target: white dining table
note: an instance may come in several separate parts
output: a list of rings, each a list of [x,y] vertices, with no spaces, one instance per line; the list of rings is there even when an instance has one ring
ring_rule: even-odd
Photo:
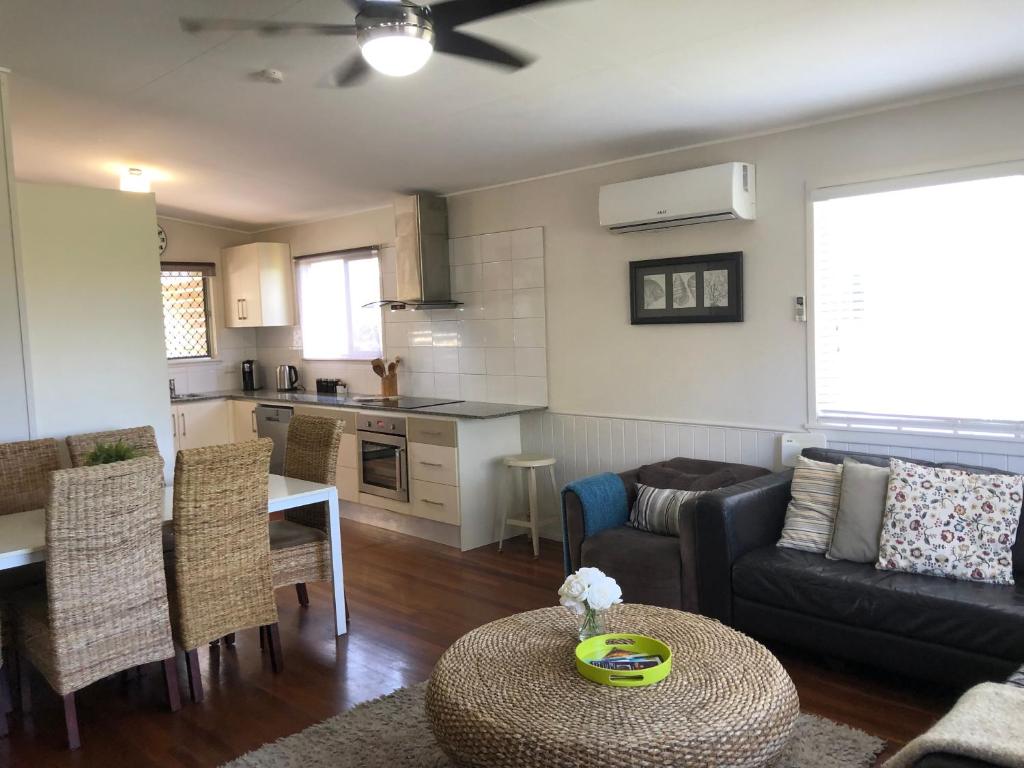
[[[338,494],[336,487],[272,474],[269,478],[269,493],[268,514],[319,502],[327,502],[329,507],[328,522],[332,565],[334,608],[336,635],[341,636],[347,633]],[[45,512],[42,508],[0,516],[0,571],[46,560],[45,529]],[[173,487],[165,488],[163,511],[163,521],[173,520]]]

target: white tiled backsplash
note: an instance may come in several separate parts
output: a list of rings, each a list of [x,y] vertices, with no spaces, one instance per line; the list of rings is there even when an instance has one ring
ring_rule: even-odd
[[[542,227],[449,240],[452,297],[465,305],[457,309],[418,311],[382,311],[385,357],[401,357],[399,388],[400,394],[476,401],[547,405],[544,243]],[[259,358],[264,376],[264,386],[272,386],[276,365],[291,364],[299,367],[301,384],[314,391],[316,378],[342,378],[353,393],[379,393],[380,382],[367,362],[302,360],[300,330],[289,328],[256,328],[257,347],[251,356]],[[381,248],[382,297],[392,298],[397,295],[395,248]]]
[[[454,239],[449,242],[452,297],[464,305],[458,310],[384,311],[384,342],[388,357],[401,356],[399,388],[403,394],[481,401],[547,405],[545,274],[543,228],[535,228]],[[394,272],[382,258],[384,296],[395,296]]]

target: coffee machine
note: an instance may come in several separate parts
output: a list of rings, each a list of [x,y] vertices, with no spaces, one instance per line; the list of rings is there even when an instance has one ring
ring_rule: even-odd
[[[242,387],[243,391],[255,391],[261,388],[260,384],[259,367],[258,362],[254,360],[246,360],[241,363],[242,381]]]

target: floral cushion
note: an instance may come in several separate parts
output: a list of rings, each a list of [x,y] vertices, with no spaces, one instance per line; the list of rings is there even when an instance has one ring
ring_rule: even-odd
[[[891,458],[890,471],[877,568],[947,577],[961,580],[1013,585],[1012,549],[1016,538],[1024,495],[1024,477],[1008,475],[983,475],[960,470],[921,466]]]

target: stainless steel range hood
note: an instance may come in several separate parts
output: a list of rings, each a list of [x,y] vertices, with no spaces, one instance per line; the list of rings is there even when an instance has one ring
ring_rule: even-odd
[[[451,300],[450,285],[447,203],[443,197],[427,194],[398,197],[394,203],[396,234],[397,272],[397,296],[384,298],[378,305],[395,310],[437,309],[458,307],[462,304]]]

